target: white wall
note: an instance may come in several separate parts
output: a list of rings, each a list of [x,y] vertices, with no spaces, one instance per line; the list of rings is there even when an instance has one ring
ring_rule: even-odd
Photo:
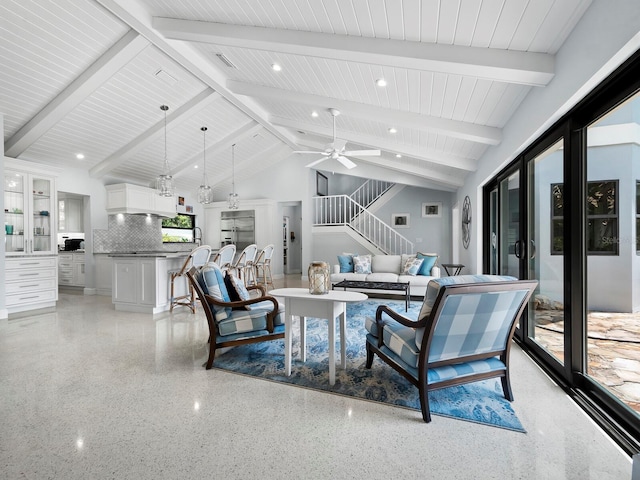
[[[554,79],[545,87],[532,89],[510,120],[503,128],[503,139],[501,144],[488,148],[480,161],[477,171],[467,176],[464,186],[456,194],[461,205],[465,195],[469,195],[473,209],[472,235],[469,250],[464,250],[460,245],[460,262],[469,266],[471,273],[480,272],[482,268],[481,222],[477,220],[482,218],[481,191],[482,185],[555,122],[627,58],[640,47],[640,34],[639,30],[640,4],[637,0],[594,0],[556,56]]]

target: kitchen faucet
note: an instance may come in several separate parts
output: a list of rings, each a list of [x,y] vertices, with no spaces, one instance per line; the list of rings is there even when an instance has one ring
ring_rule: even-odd
[[[194,241],[199,247],[202,243],[202,231],[200,227],[194,227]],[[199,235],[198,233],[199,231]]]

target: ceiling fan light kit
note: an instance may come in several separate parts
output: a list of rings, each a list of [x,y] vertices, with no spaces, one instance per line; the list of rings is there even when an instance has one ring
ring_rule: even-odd
[[[381,150],[355,150],[349,151],[345,150],[347,140],[336,139],[336,118],[340,113],[339,109],[331,108],[327,109],[333,118],[333,136],[332,143],[328,145],[324,151],[294,151],[294,153],[305,154],[319,154],[324,156],[306,165],[306,167],[310,168],[326,160],[331,159],[336,160],[349,170],[358,166],[346,156],[380,156]]]

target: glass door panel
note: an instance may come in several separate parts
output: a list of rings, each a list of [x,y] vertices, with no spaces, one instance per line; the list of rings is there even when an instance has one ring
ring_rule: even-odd
[[[31,185],[32,191],[31,202],[32,228],[33,240],[32,249],[33,253],[40,252],[52,252],[54,243],[53,240],[52,217],[53,213],[53,201],[52,180],[45,178],[41,178],[33,176]]]
[[[509,275],[520,278],[520,261],[519,259],[521,246],[519,241],[520,219],[520,172],[519,170],[499,182],[499,194],[500,198],[499,205],[498,244],[499,268],[499,275]]]
[[[588,376],[638,415],[640,411],[640,295],[640,247],[638,243],[640,220],[640,158],[635,140],[624,135],[626,130],[640,110],[640,93],[628,100],[587,128],[586,243],[587,258],[586,339],[586,372]]]
[[[538,287],[529,305],[528,313],[527,336],[562,364],[564,363],[564,270],[564,245],[563,222],[564,209],[563,184],[563,140],[560,140],[527,163],[528,184],[527,189],[527,243],[521,247],[526,256],[527,270],[527,278],[539,280]]]
[[[8,171],[5,175],[4,191],[5,225],[5,250],[8,254],[15,253],[23,253],[25,248],[25,212],[26,208],[25,185],[25,177],[21,174]]]

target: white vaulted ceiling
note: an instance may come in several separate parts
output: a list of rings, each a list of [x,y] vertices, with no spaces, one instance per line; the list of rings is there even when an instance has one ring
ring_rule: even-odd
[[[589,5],[591,0],[31,0],[0,1],[0,112],[4,114],[5,155],[40,163],[86,169],[106,183],[123,180],[148,186],[162,169],[164,158],[164,115],[159,105],[168,104],[167,152],[179,188],[195,190],[201,181],[202,125],[207,126],[207,165],[214,188],[228,187],[231,171],[231,144],[236,144],[236,180],[252,176],[292,155],[305,164],[319,157],[291,153],[295,150],[323,149],[332,137],[332,118],[327,108],[338,108],[337,135],[348,142],[348,149],[381,149],[382,156],[353,158],[358,165],[374,165],[396,172],[406,172],[438,189],[457,189],[489,146],[501,143],[502,129],[531,89],[544,88],[554,78],[555,54]],[[387,87],[375,86],[378,78],[387,80]],[[279,73],[270,68],[275,62],[283,67]],[[320,167],[334,168],[330,159]]]

